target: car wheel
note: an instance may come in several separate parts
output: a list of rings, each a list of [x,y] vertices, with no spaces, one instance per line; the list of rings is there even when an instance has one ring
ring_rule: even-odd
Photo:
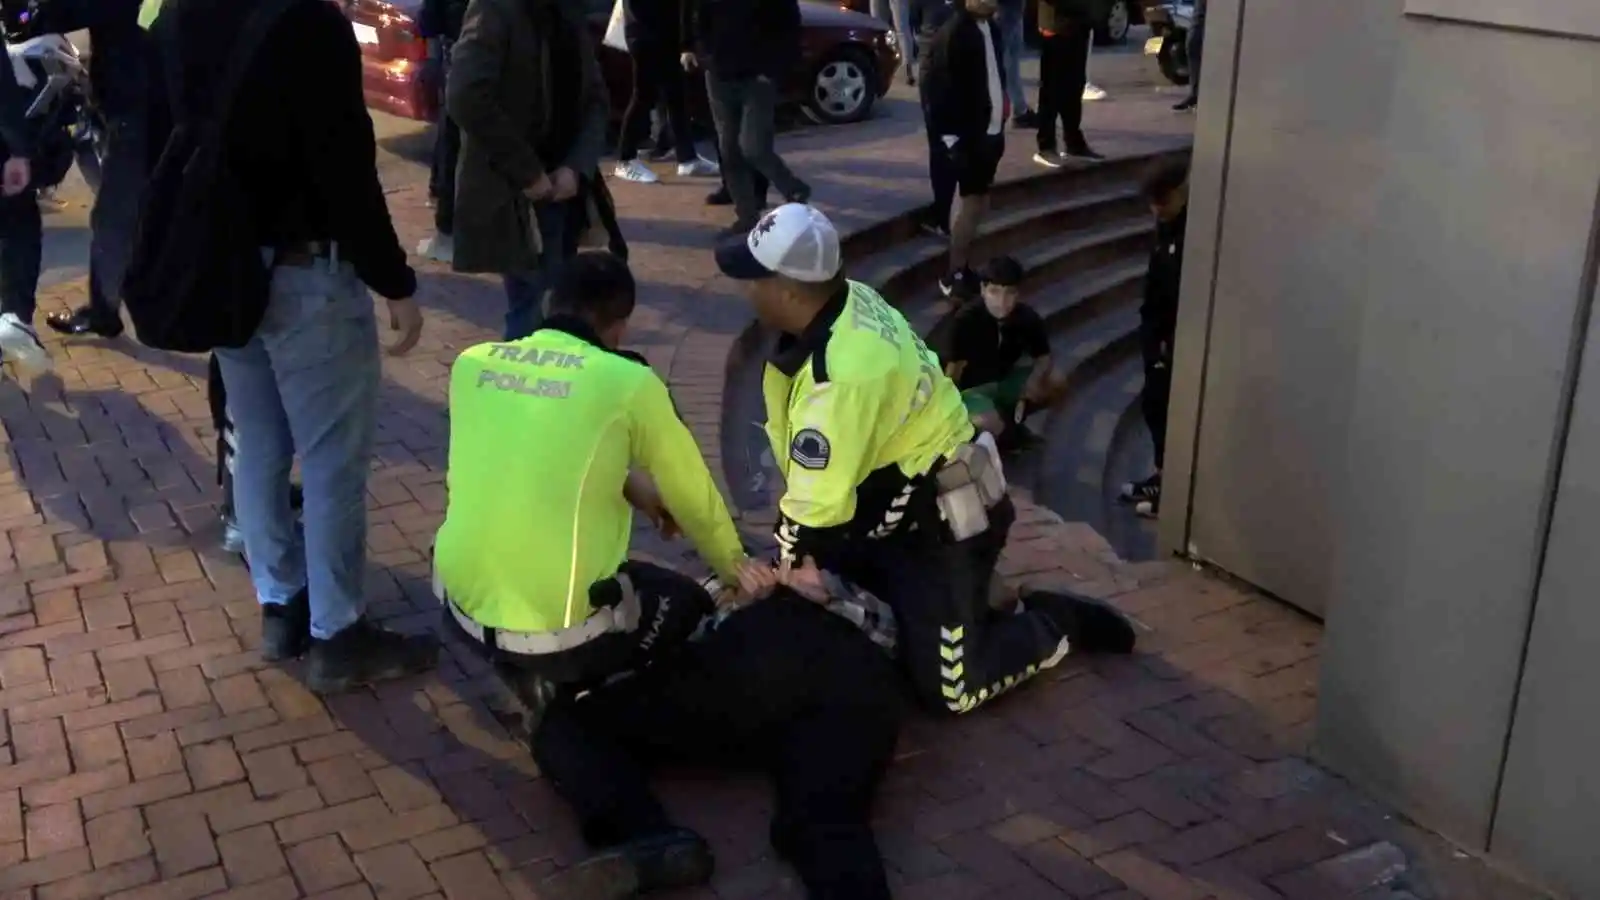
[[[861,51],[850,48],[841,48],[830,53],[816,69],[804,108],[808,116],[819,124],[840,124],[859,121],[868,117],[877,97],[875,68]]]
[[[1105,22],[1094,30],[1096,43],[1103,46],[1125,44],[1128,38],[1132,22],[1132,12],[1129,0],[1112,0]]]

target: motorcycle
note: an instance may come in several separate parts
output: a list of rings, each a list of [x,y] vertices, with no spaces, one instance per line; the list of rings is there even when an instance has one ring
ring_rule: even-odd
[[[34,187],[44,191],[59,185],[76,162],[91,191],[98,192],[101,180],[105,128],[90,98],[88,65],[75,45],[65,35],[50,33],[28,35],[29,16],[25,13],[7,25],[7,54],[17,85],[33,94],[25,115],[39,137],[34,162]]]
[[[1151,27],[1153,36],[1146,42],[1145,54],[1155,56],[1162,75],[1175,85],[1188,85],[1190,80],[1190,69],[1187,46],[1189,34],[1193,27],[1195,8],[1192,0],[1179,0],[1150,7],[1146,12],[1146,20]]]

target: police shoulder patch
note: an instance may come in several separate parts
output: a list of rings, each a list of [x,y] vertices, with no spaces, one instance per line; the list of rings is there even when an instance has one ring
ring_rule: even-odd
[[[822,470],[827,467],[831,456],[831,445],[828,439],[816,428],[805,428],[796,433],[791,443],[790,452],[791,459],[802,468],[809,470]]]

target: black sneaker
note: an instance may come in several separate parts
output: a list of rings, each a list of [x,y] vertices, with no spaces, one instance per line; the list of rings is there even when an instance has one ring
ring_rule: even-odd
[[[1021,130],[1034,130],[1038,128],[1039,121],[1037,112],[1028,108],[1016,114],[1012,119],[1012,124],[1014,128]]]
[[[1104,159],[1104,155],[1095,150],[1086,143],[1074,143],[1068,145],[1065,151],[1065,155],[1074,158],[1092,160],[1099,160]]]
[[[714,868],[714,860],[704,839],[688,829],[675,829],[659,835],[628,842],[591,857],[541,883],[541,895],[561,900],[625,900],[646,892],[697,887],[708,883]]]
[[[706,196],[705,203],[708,206],[727,206],[732,205],[732,198],[730,193],[726,187],[720,187]]]
[[[1195,109],[1197,105],[1197,98],[1193,96],[1189,96],[1171,108],[1176,112],[1186,112]]]
[[[789,203],[799,203],[804,204],[809,202],[813,191],[809,185],[801,183],[795,190],[785,195],[785,201]]]
[[[56,312],[46,316],[46,324],[55,331],[67,336],[92,335],[109,339],[119,337],[124,332],[124,325],[120,317],[103,317],[96,314],[92,307],[85,305],[72,312]]]
[[[309,596],[307,590],[302,590],[285,604],[262,604],[262,638],[261,656],[271,663],[300,657],[306,654],[311,645]]]
[[[920,215],[917,220],[917,227],[926,234],[941,240],[948,241],[951,235],[947,225],[939,222],[930,215]]]
[[[1071,651],[1095,654],[1129,654],[1134,648],[1137,637],[1133,627],[1123,615],[1108,605],[1098,601],[1063,592],[1034,591],[1023,594],[1020,600],[1026,610],[1041,614],[1054,623],[1068,642]]]
[[[363,618],[328,639],[312,639],[307,684],[314,692],[327,694],[344,691],[354,687],[426,672],[435,667],[439,649],[437,640],[431,636],[414,636],[388,631],[372,624]]]
[[[1161,491],[1161,474],[1158,472],[1140,481],[1126,483],[1122,485],[1119,497],[1123,502],[1134,503],[1159,499]]]

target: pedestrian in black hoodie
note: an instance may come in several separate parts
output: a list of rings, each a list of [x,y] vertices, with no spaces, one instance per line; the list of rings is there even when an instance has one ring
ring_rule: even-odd
[[[999,23],[994,20],[998,7],[996,0],[963,0],[925,48],[922,69],[922,96],[929,139],[930,171],[935,200],[929,215],[929,227],[935,230],[949,228],[948,272],[939,285],[946,297],[965,285],[964,296],[975,290],[975,282],[968,267],[968,252],[988,208],[988,195],[1005,149],[1004,128],[1010,110],[1004,87],[1004,55]],[[951,206],[957,188],[962,198],[959,214],[951,222]]]
[[[1187,213],[1189,165],[1186,159],[1159,162],[1145,179],[1143,191],[1156,220],[1156,239],[1150,257],[1141,309],[1140,336],[1144,362],[1143,413],[1153,441],[1155,473],[1143,480],[1122,485],[1122,500],[1135,504],[1137,514],[1152,518],[1159,515],[1168,405],[1170,397],[1173,353],[1180,288]]]
[[[791,171],[775,150],[775,111],[780,98],[778,86],[801,64],[801,22],[798,0],[685,0],[682,63],[686,69],[704,69],[711,109],[718,133],[721,163],[738,220],[724,232],[725,237],[750,231],[759,219],[763,204],[755,189],[755,173],[769,181],[787,202],[807,202],[812,190]]]

